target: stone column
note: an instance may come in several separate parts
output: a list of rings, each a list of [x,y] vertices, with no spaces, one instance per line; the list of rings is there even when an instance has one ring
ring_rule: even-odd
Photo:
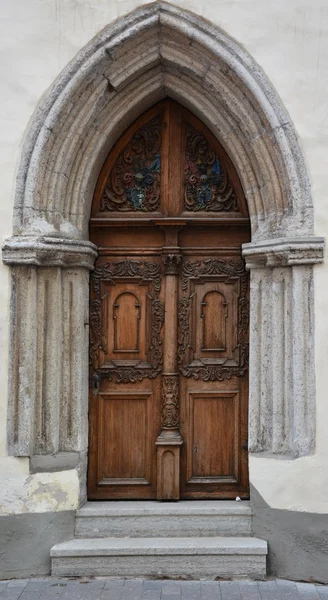
[[[279,455],[294,458],[313,453],[315,449],[315,384],[313,264],[322,261],[324,242],[322,238],[293,238],[255,244],[244,244],[243,251],[247,268],[251,270],[250,329],[250,369],[249,448],[250,452],[268,455]]]
[[[180,473],[180,448],[183,442],[179,430],[179,382],[177,352],[178,326],[178,280],[181,257],[180,253],[164,253],[163,260],[165,275],[165,329],[162,386],[161,432],[156,442],[157,448],[157,498],[161,500],[179,500]]]
[[[89,242],[73,241],[50,238],[33,238],[17,237],[7,240],[3,247],[3,262],[11,266],[12,281],[11,302],[11,325],[8,424],[8,449],[11,456],[29,456],[31,472],[50,471],[78,467],[85,473],[87,457],[88,435],[88,354],[89,272],[93,267],[97,249]]]

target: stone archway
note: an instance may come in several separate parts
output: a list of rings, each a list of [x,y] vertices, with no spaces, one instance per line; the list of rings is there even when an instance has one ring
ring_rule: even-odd
[[[312,265],[323,260],[323,239],[313,237],[313,208],[306,168],[293,125],[278,96],[259,67],[244,49],[222,31],[190,13],[161,2],[141,8],[106,28],[82,50],[59,77],[36,112],[25,142],[18,173],[14,217],[14,235],[3,245],[3,260],[12,269],[11,332],[8,442],[11,455],[31,457],[31,470],[61,469],[76,466],[81,474],[83,501],[88,442],[87,411],[88,272],[93,266],[97,250],[88,240],[88,221],[95,183],[104,160],[117,138],[136,117],[153,103],[167,95],[178,101],[202,119],[225,148],[235,165],[247,200],[252,226],[252,243],[244,246],[244,256],[252,273],[251,280],[250,451],[295,456],[313,453],[315,440],[313,413],[315,402],[313,291]]]

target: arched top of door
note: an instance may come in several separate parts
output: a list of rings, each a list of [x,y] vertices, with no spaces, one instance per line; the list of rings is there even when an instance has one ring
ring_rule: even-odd
[[[142,114],[125,132],[111,150],[101,170],[96,187],[91,216],[91,225],[95,226],[113,222],[122,223],[152,222],[156,219],[181,219],[185,222],[211,222],[230,223],[243,225],[248,223],[248,212],[244,194],[236,171],[227,153],[209,129],[191,112],[170,98],[166,98]]]

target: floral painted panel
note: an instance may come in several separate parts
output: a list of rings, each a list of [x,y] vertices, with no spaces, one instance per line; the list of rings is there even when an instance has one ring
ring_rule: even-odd
[[[160,117],[157,116],[135,133],[114,164],[108,179],[101,202],[101,211],[155,211],[159,209],[160,201],[160,172],[161,162],[160,158],[161,138],[161,129]]]
[[[188,211],[238,211],[238,206],[237,199],[232,184],[224,167],[220,161],[216,153],[212,150],[206,137],[201,133],[188,124],[186,132],[185,173],[185,186],[184,209]]]

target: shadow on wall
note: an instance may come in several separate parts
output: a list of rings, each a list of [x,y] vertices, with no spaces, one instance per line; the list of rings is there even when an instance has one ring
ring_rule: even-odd
[[[306,581],[315,581],[328,584],[328,515],[285,510],[271,508],[251,484],[251,502],[253,513],[253,532],[255,536],[265,539],[268,543],[269,548],[268,561],[268,574],[282,578]]]
[[[0,579],[23,578],[38,575],[38,576],[50,574],[50,549],[53,545],[74,538],[75,511],[58,511],[60,512],[26,513],[15,515],[0,516]]]

